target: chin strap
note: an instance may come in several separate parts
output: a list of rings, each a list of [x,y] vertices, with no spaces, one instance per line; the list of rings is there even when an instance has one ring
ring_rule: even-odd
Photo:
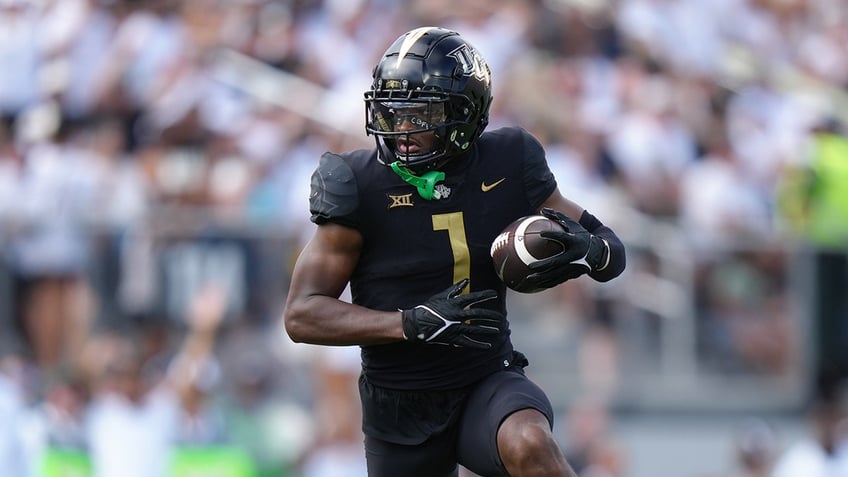
[[[400,165],[400,161],[395,161],[389,165],[394,172],[406,182],[416,187],[420,196],[426,200],[441,199],[441,194],[435,188],[437,182],[445,180],[445,172],[435,171],[428,171],[419,176],[416,175],[407,168]]]

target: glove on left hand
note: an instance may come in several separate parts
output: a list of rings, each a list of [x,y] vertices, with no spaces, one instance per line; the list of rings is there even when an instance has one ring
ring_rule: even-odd
[[[602,270],[608,265],[609,255],[609,246],[605,240],[587,231],[581,224],[562,213],[549,208],[545,208],[540,211],[544,216],[559,223],[565,230],[561,231],[547,231],[541,233],[541,237],[558,242],[563,246],[564,251],[552,257],[530,264],[529,267],[534,273],[527,277],[526,281],[540,288],[550,288],[571,279],[576,278],[584,274]]]

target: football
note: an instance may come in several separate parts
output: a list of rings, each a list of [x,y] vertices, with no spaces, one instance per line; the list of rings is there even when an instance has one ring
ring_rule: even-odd
[[[496,272],[501,280],[510,288],[521,293],[534,293],[544,290],[525,283],[524,279],[532,273],[528,265],[535,262],[555,255],[563,251],[562,245],[557,242],[543,238],[540,233],[547,231],[563,230],[562,226],[556,222],[542,215],[529,215],[516,220],[510,224],[496,237],[491,246],[490,252]]]

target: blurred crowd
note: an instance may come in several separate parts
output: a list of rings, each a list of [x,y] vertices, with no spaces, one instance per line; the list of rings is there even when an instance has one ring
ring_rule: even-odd
[[[315,348],[288,343],[279,324],[288,270],[310,227],[307,206],[309,176],[322,152],[372,146],[364,131],[363,94],[382,51],[401,33],[424,24],[455,28],[484,54],[493,71],[494,100],[489,128],[516,123],[541,138],[563,194],[603,217],[633,245],[631,273],[658,271],[663,254],[685,254],[695,265],[697,324],[716,369],[732,373],[741,367],[778,375],[787,369],[798,339],[791,336],[783,251],[788,244],[812,244],[836,271],[835,292],[824,299],[846,317],[848,206],[848,153],[848,11],[843,0],[255,0],[0,0],[0,395],[0,467],[18,476],[61,475],[62,468],[92,468],[98,477],[186,475],[208,463],[235,475],[325,477],[364,476],[356,390],[358,350]],[[608,391],[617,345],[609,311],[595,291],[576,283],[541,298],[555,304],[568,299],[588,329],[590,383]],[[620,449],[595,435],[572,449],[581,477],[627,476]],[[566,419],[563,441],[581,443],[581,429],[597,430],[609,416],[591,407],[586,414]],[[832,349],[848,349],[836,333]],[[664,312],[643,302],[642,309],[660,315]]]

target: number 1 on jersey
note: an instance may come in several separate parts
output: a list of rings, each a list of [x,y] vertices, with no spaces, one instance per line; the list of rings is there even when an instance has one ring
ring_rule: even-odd
[[[449,240],[453,256],[454,267],[453,268],[453,284],[464,278],[470,278],[470,254],[467,242],[462,211],[444,214],[436,214],[432,216],[433,229],[436,231],[445,230],[448,232]],[[471,288],[469,285],[463,293],[468,293]]]

